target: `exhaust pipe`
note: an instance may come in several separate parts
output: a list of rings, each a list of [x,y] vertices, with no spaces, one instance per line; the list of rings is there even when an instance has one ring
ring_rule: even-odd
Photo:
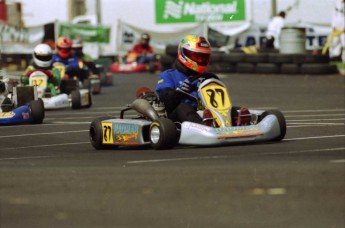
[[[152,107],[152,106],[147,100],[143,99],[137,99],[133,101],[130,107],[140,113],[148,117],[153,121],[157,120],[159,117],[155,110]]]

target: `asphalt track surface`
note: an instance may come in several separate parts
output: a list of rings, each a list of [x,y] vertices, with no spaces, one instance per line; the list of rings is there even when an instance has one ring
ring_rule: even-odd
[[[102,94],[94,96],[94,104],[90,109],[47,111],[43,125],[0,126],[0,228],[45,227],[165,227],[208,228],[212,227],[259,228],[345,228],[344,216],[345,212],[345,118],[344,77],[339,75],[310,76],[306,75],[244,75],[236,74],[220,75],[223,82],[227,85],[233,104],[253,108],[277,108],[283,112],[287,121],[287,134],[282,142],[218,147],[177,147],[171,150],[157,151],[150,148],[121,148],[114,150],[97,151],[92,148],[88,138],[89,124],[94,118],[108,114],[118,116],[119,110],[134,99],[136,90],[140,86],[154,87],[158,75],[144,74],[114,75],[114,86],[103,88]]]

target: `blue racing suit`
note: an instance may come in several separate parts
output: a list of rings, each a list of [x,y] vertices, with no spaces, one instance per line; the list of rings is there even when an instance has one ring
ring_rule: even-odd
[[[63,58],[59,55],[55,53],[52,57],[52,63],[53,65],[56,61],[57,62],[64,64],[66,68],[66,74],[70,75],[68,76],[74,76],[69,74],[79,71],[80,70],[79,61],[78,57],[76,55],[72,54],[67,58]]]
[[[156,92],[159,96],[162,94],[162,90],[166,88],[176,89],[177,88],[181,87],[182,84],[184,80],[188,78],[189,76],[184,74],[178,70],[176,69],[170,69],[160,73],[160,74],[158,78],[158,82],[156,86]],[[192,85],[192,89],[190,93],[193,97],[200,98],[198,97],[197,88],[198,80],[196,80],[191,83]],[[183,97],[181,101],[182,102],[191,105],[195,108],[197,107],[197,103],[193,100],[187,97]]]

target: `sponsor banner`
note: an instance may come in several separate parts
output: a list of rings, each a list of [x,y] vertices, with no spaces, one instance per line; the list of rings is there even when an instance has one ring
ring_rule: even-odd
[[[31,27],[24,27],[26,28],[21,27],[13,26],[0,22],[0,45],[1,53],[6,54],[31,54],[35,46],[41,42],[45,34],[44,29],[44,25]]]
[[[178,0],[155,0],[155,5],[156,23],[159,24],[184,23],[203,22],[219,22],[238,21],[242,21],[246,20],[246,15],[245,8],[246,10],[245,0]]]
[[[111,28],[107,26],[96,26],[80,24],[58,23],[57,26],[57,33],[58,37],[65,36],[71,38],[79,38],[83,40],[84,42],[93,43],[108,43],[110,42],[110,38]]]
[[[251,26],[244,32],[240,34],[231,37],[230,41],[232,45],[237,48],[255,45],[258,46],[263,46],[265,38],[266,26],[255,24],[251,24]],[[331,28],[328,26],[323,26],[311,24],[300,24],[294,27],[301,27],[306,28],[306,50],[320,50],[326,44],[327,38],[331,31]]]

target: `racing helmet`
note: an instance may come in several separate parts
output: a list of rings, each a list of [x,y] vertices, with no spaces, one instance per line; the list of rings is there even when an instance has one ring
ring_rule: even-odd
[[[149,42],[151,37],[150,36],[148,33],[145,33],[141,34],[141,39],[146,41]]]
[[[147,47],[149,46],[150,38],[151,38],[149,34],[147,33],[143,33],[142,35],[141,33],[141,38],[140,42],[143,47]]]
[[[79,38],[76,38],[72,39],[72,49],[81,48],[83,47],[83,43],[81,39]]]
[[[36,66],[44,68],[47,68],[51,66],[52,60],[52,51],[49,45],[45,44],[38,44],[34,49],[33,55],[33,59]]]
[[[72,49],[73,51],[78,57],[82,57],[83,55],[83,43],[81,39],[79,38],[74,38],[72,41]]]
[[[181,42],[179,43],[178,52],[178,61],[184,65],[185,67],[198,73],[203,73],[206,69],[210,59],[211,51],[211,47],[209,42],[205,37],[197,35],[187,35],[187,36],[183,38]]]
[[[60,37],[57,41],[56,45],[57,47],[57,51],[58,55],[59,55],[63,58],[67,58],[72,52],[72,43],[69,38],[65,37]]]

